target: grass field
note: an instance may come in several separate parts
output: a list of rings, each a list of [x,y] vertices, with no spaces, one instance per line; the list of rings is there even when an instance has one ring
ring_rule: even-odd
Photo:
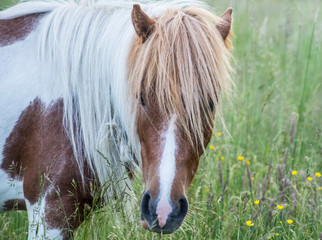
[[[190,210],[182,227],[173,234],[160,236],[141,229],[140,222],[140,200],[143,189],[142,176],[138,173],[134,181],[134,187],[138,198],[135,211],[128,213],[117,209],[121,209],[119,202],[113,203],[101,209],[92,211],[80,228],[76,232],[74,239],[304,239],[322,239],[322,214],[321,209],[322,179],[318,172],[322,173],[322,50],[322,13],[322,2],[317,0],[235,0],[229,1],[215,0],[210,3],[219,15],[228,7],[234,7],[234,30],[235,34],[233,55],[236,61],[236,86],[232,104],[225,104],[223,108],[224,116],[230,136],[220,128],[216,128],[210,145],[200,162],[199,170],[189,191]],[[0,215],[0,239],[27,239],[27,218],[25,212],[13,212]]]

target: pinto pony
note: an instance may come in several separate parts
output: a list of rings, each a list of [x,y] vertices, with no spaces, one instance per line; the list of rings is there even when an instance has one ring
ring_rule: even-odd
[[[142,169],[145,185],[141,206],[143,227],[155,232],[172,233],[180,226],[188,211],[187,190],[197,170],[200,157],[211,138],[215,114],[223,94],[229,94],[232,85],[230,55],[228,49],[232,10],[228,9],[220,19],[209,12],[201,2],[191,1],[142,2],[141,6],[130,2],[112,1],[82,4],[70,1],[31,1],[22,3],[0,13],[0,211],[11,210],[14,204],[18,204],[18,209],[27,209],[29,222],[29,239],[66,239],[70,237],[68,230],[77,228],[81,221],[84,205],[93,203],[92,184],[97,182],[100,187],[109,186],[104,196],[107,200],[126,192],[127,205],[131,205],[132,192],[129,186],[131,176],[138,167]]]

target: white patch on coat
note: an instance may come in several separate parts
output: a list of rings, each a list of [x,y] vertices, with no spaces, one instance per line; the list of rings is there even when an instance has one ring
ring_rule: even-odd
[[[29,225],[28,230],[28,240],[48,239],[49,240],[59,240],[64,238],[60,229],[49,229],[46,225],[45,217],[46,203],[45,201],[46,197],[46,193],[38,202],[32,205],[30,203],[26,198],[26,204],[28,216]]]
[[[175,159],[176,147],[176,138],[175,131],[176,115],[173,115],[170,120],[167,131],[165,134],[164,148],[159,168],[160,184],[160,192],[159,197],[160,199],[157,206],[156,212],[158,216],[159,226],[163,227],[166,223],[168,216],[172,211],[171,201],[170,198],[172,185],[176,170],[176,163]]]

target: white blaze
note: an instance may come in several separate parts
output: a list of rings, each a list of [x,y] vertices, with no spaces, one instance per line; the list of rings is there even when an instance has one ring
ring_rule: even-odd
[[[160,186],[160,192],[159,197],[160,199],[157,206],[156,213],[157,213],[160,227],[163,227],[166,223],[168,216],[172,211],[172,207],[170,203],[170,197],[172,185],[176,170],[175,154],[176,150],[176,142],[175,131],[176,115],[173,115],[170,120],[167,130],[165,134],[164,148],[159,168]]]

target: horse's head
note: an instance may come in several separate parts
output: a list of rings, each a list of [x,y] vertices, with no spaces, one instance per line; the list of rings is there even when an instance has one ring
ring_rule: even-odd
[[[228,90],[230,81],[230,71],[229,54],[224,43],[230,31],[231,21],[231,8],[221,18],[217,18],[207,11],[199,8],[188,8],[181,10],[169,10],[157,19],[151,18],[141,10],[140,5],[134,5],[132,13],[132,21],[137,35],[131,50],[129,58],[129,76],[134,103],[134,110],[137,117],[137,131],[141,146],[142,169],[146,187],[141,204],[142,226],[156,232],[172,233],[180,226],[188,211],[187,190],[197,170],[200,157],[211,138],[215,111],[218,104],[220,93]]]

